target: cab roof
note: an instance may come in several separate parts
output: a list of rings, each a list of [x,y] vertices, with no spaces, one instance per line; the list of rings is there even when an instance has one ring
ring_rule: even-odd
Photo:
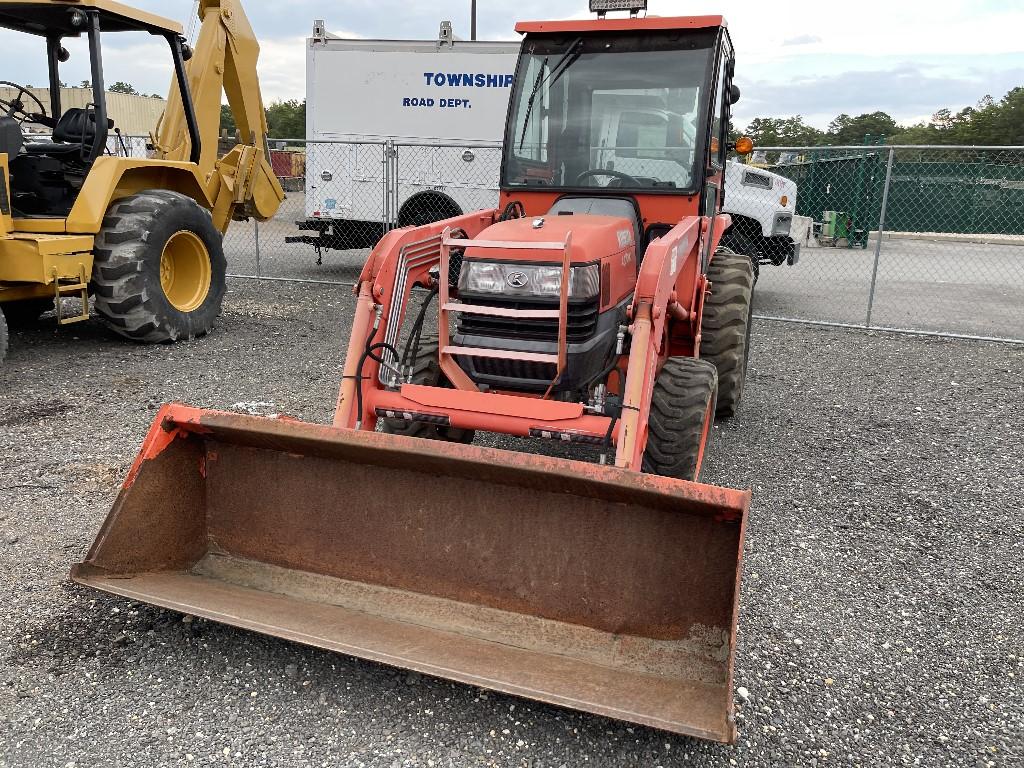
[[[728,26],[722,15],[708,15],[706,16],[671,17],[650,16],[642,18],[607,18],[554,21],[529,21],[517,23],[515,28],[518,33],[578,33],[612,31],[690,30],[695,29],[718,28]]]
[[[43,36],[54,34],[68,37],[80,35],[84,30],[72,26],[70,22],[71,9],[96,10],[100,12],[100,23],[102,31],[144,31],[160,34],[182,34],[181,23],[111,0],[0,0],[0,26],[17,31]]]

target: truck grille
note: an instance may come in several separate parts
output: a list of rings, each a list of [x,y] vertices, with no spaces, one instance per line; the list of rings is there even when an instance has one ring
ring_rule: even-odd
[[[474,315],[464,313],[459,315],[457,333],[461,335],[492,337],[506,339],[557,342],[558,332],[558,319],[519,319]],[[579,343],[590,339],[597,330],[599,312],[599,302],[596,298],[583,303],[569,303],[567,317],[567,343]],[[557,303],[526,302],[488,299],[464,298],[465,303],[516,309],[557,309]]]

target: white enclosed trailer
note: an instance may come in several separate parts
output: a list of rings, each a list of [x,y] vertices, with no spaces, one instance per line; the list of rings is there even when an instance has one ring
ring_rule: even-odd
[[[299,228],[316,234],[288,240],[309,242],[319,248],[353,249],[373,246],[390,223],[400,226],[424,223],[497,204],[500,151],[492,145],[501,140],[519,46],[517,41],[463,41],[454,38],[449,22],[442,23],[438,39],[426,41],[342,39],[326,31],[323,21],[316,21],[306,50],[307,98],[307,142],[305,220],[298,222]]]
[[[297,223],[300,229],[314,234],[287,238],[292,242],[308,242],[321,250],[371,248],[390,225],[405,226],[430,222],[497,205],[502,141],[519,42],[455,40],[450,23],[442,22],[438,39],[426,41],[343,39],[329,33],[319,20],[306,44],[307,142],[305,218]],[[790,237],[790,224],[795,213],[796,185],[784,177],[730,161],[727,168],[724,208],[735,220],[724,242],[751,258],[756,273],[759,265],[795,264],[800,248]],[[636,135],[638,130],[669,130],[674,119],[691,132],[693,115],[671,115],[651,108],[640,95],[629,103],[602,105],[603,114],[595,120],[601,167],[621,167],[643,175],[643,165],[653,161],[631,158],[615,149],[621,134]]]

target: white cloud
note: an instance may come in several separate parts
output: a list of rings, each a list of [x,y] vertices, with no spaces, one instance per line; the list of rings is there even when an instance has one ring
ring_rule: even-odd
[[[823,42],[822,38],[818,35],[814,34],[801,34],[801,35],[783,40],[782,45],[785,46],[796,46],[813,44]]]
[[[300,99],[304,98],[305,88],[305,37],[295,37],[294,38],[272,39],[262,41],[258,66],[261,86],[265,103],[279,100]]]

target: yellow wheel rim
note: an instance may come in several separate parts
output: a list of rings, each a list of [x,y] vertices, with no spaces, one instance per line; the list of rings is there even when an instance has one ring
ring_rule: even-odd
[[[174,308],[183,312],[192,312],[203,304],[209,293],[212,277],[212,269],[208,250],[199,236],[190,231],[183,230],[172,235],[165,245],[160,259],[160,276],[161,286],[167,299]]]

